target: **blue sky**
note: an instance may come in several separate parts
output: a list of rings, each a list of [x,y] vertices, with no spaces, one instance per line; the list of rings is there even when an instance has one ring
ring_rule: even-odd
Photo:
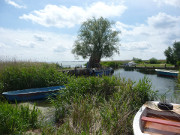
[[[163,52],[167,47],[172,45],[176,41],[180,41],[180,0],[98,0],[100,1],[92,0],[43,0],[39,1],[35,0],[0,0],[0,59],[10,59],[15,58],[21,60],[31,60],[52,62],[63,61],[71,61],[76,59],[71,52],[74,42],[76,39],[81,23],[92,17],[103,17],[115,22],[114,29],[121,31],[120,38],[120,55],[116,54],[112,57],[105,60],[124,60],[131,59],[134,57],[144,59],[149,59],[153,57],[160,59],[166,59]],[[83,60],[80,56],[78,60]]]

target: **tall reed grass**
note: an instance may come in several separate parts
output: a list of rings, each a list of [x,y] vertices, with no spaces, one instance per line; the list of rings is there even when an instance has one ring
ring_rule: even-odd
[[[24,106],[12,105],[6,102],[0,102],[0,134],[22,134],[29,129],[36,128],[39,126],[38,120],[38,116],[40,112],[34,106],[33,110],[30,110],[29,106]]]
[[[58,65],[56,64],[39,63],[35,62],[18,62],[15,61],[11,62],[5,62],[0,64],[0,92],[7,91],[15,90],[19,90],[29,88],[34,88],[50,86],[55,86],[62,85],[66,84],[68,79],[67,75],[64,74],[60,72],[58,72]]]
[[[129,80],[127,81],[118,78],[112,77],[104,77],[100,78],[96,77],[90,77],[86,78],[82,77],[71,79],[71,81],[66,85],[66,89],[64,92],[63,96],[60,96],[56,99],[51,100],[56,109],[56,120],[60,125],[59,129],[57,130],[57,134],[110,134],[114,135],[119,134],[125,135],[123,134],[129,135],[133,134],[132,128],[132,124],[133,118],[135,114],[142,105],[144,103],[147,101],[152,100],[156,97],[156,93],[151,90],[151,86],[150,81],[146,78],[142,79],[137,84]]]

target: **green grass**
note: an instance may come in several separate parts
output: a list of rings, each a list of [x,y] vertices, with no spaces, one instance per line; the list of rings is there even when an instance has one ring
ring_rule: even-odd
[[[123,63],[124,62],[116,61],[103,61],[99,63],[104,67],[111,67],[115,69],[119,68]]]
[[[146,67],[144,66],[149,67],[165,67],[165,64],[137,64],[137,67]],[[174,65],[168,64],[166,64],[166,67],[174,67]]]
[[[144,66],[149,67],[154,67],[152,66],[157,67],[165,67],[165,63],[166,65],[166,67],[174,67],[174,65],[170,64],[166,64],[166,60],[157,60],[157,64],[150,64],[150,61],[148,60],[142,60],[141,62],[137,62],[137,67],[146,67]],[[101,64],[103,67],[111,67],[115,69],[119,68],[120,66],[131,61],[130,59],[129,61],[127,60],[125,61],[102,61]]]
[[[33,110],[30,110],[29,106],[24,106],[12,105],[6,102],[0,102],[0,128],[1,134],[21,134],[26,131],[30,129],[33,129],[38,127],[39,126],[38,119],[39,112],[34,106]]]

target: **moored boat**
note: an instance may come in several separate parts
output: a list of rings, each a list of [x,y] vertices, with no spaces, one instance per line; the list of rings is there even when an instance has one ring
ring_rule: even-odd
[[[106,76],[110,75],[114,73],[114,70],[112,68],[100,69],[94,69],[96,68],[92,69],[90,72],[90,75],[100,76],[105,75]]]
[[[66,87],[64,86],[55,86],[51,87],[38,88],[28,89],[20,90],[12,91],[4,92],[1,94],[5,96],[7,100],[12,101],[25,101],[36,100],[48,98],[49,96],[53,96],[54,95],[60,90]]]
[[[180,105],[178,104],[173,104],[173,103],[169,105],[170,104],[163,104],[166,106],[163,106],[158,102],[153,101],[149,101],[142,106],[136,114],[133,121],[133,127],[134,135],[180,135]],[[171,109],[171,110],[166,109],[171,106],[170,105],[174,106]],[[165,108],[162,110],[163,107],[168,107],[166,108]],[[159,106],[160,104],[161,106]],[[162,109],[159,109],[160,108]]]
[[[155,70],[157,73],[157,75],[162,76],[168,77],[172,77],[177,78],[179,73],[179,71],[169,70],[155,69]]]

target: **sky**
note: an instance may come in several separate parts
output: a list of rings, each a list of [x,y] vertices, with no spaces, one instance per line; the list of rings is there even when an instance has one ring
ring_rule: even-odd
[[[114,22],[113,29],[121,32],[119,35],[120,41],[119,45],[120,54],[114,54],[111,58],[101,59],[104,60],[130,60],[134,57],[147,60],[153,57],[159,59],[165,59],[164,52],[168,47],[173,45],[173,43],[180,40],[180,0],[43,0],[39,1],[35,0],[0,0],[0,59],[8,59],[40,61],[50,62],[82,60],[82,57],[76,58],[71,52],[82,22],[93,17],[97,18],[102,17]]]

